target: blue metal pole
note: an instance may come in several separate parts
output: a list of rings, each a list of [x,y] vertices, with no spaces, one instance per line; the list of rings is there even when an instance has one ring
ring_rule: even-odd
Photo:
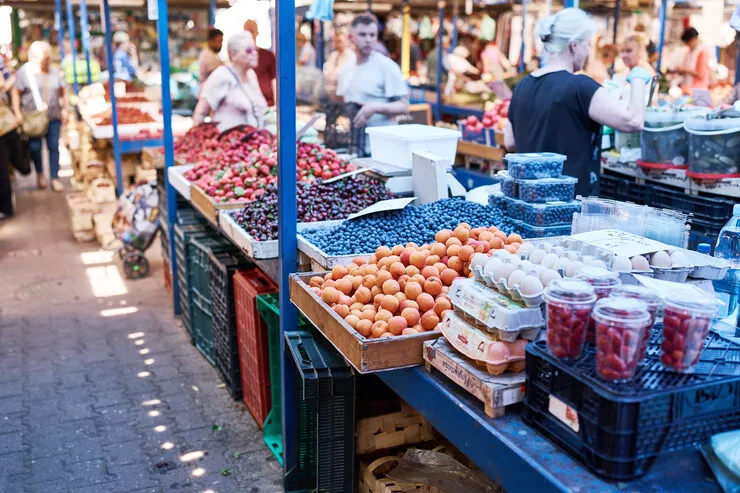
[[[115,82],[113,64],[112,35],[111,28],[110,6],[107,0],[103,0],[103,13],[105,32],[105,37],[106,53],[108,61],[109,82],[113,135],[113,150],[116,169],[116,179],[117,189],[119,196],[123,193],[123,182],[121,160],[121,148],[118,130],[118,120],[117,105],[115,93]]]
[[[56,23],[58,41],[60,52],[60,61],[64,59],[65,55],[65,52],[63,44],[64,38],[64,32],[63,13],[61,4],[61,0],[55,0],[55,25]]]
[[[436,80],[436,95],[437,103],[435,107],[434,116],[436,121],[441,120],[442,94],[443,51],[444,19],[445,4],[444,1],[438,1],[438,22],[437,45],[436,49],[437,53]]]
[[[663,51],[665,40],[665,34],[667,15],[667,10],[668,0],[661,0],[659,12],[659,18],[660,26],[658,43],[657,47],[658,55],[658,59],[656,65],[656,71],[659,72],[661,71],[662,63]]]
[[[735,75],[735,84],[736,84],[740,83],[740,34],[736,34],[736,42],[738,45],[736,64]]]
[[[613,44],[617,44],[618,28],[620,16],[621,4],[621,0],[616,0],[614,10],[614,21]]]
[[[70,42],[70,49],[72,58],[73,78],[73,86],[75,94],[79,94],[79,87],[76,66],[75,29],[74,14],[72,0],[66,0],[68,22],[68,26]]]
[[[521,38],[520,57],[518,71],[520,73],[524,72],[526,66],[525,59],[526,37],[526,28],[527,10],[527,6],[528,0],[522,0],[522,10],[521,14],[522,22]]]
[[[90,50],[90,38],[88,22],[88,13],[86,4],[86,0],[80,0],[80,20],[81,38],[86,61],[87,77],[87,84],[92,84]]]
[[[212,28],[215,24],[216,12],[216,0],[210,0],[209,15],[209,24]]]
[[[283,431],[284,471],[289,471],[295,466],[297,459],[296,426],[295,417],[292,410],[296,409],[295,392],[296,385],[294,366],[290,352],[286,351],[284,334],[286,330],[295,330],[297,326],[297,310],[290,302],[289,283],[289,274],[296,270],[297,231],[296,132],[295,120],[296,92],[295,0],[276,0],[276,28],[278,35],[276,40],[277,70],[278,150],[278,189],[280,278],[279,289],[280,321],[280,340],[282,360],[282,388],[283,410],[282,425]]]
[[[450,52],[458,45],[459,36],[458,27],[458,22],[457,24],[458,19],[457,12],[453,13],[452,21],[453,25]]]
[[[176,192],[169,182],[168,169],[174,165],[174,155],[172,121],[172,103],[170,83],[170,66],[168,20],[168,9],[167,0],[158,0],[158,14],[157,23],[162,95],[163,135],[163,142],[165,161],[165,182],[169,228],[170,267],[172,272],[173,298],[174,313],[179,315],[181,308],[179,302],[179,287],[175,273],[177,272],[177,257],[175,251],[175,243],[174,226],[177,220],[177,199]]]
[[[565,0],[564,3],[564,8],[578,8],[579,6],[579,0]]]
[[[322,70],[324,65],[325,51],[325,29],[324,22],[320,18],[317,22],[319,23],[319,27],[316,41],[316,45],[317,57],[316,56],[318,70]]]

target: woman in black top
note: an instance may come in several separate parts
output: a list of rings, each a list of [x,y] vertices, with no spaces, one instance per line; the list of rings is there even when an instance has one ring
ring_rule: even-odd
[[[578,178],[576,193],[580,195],[597,195],[599,190],[601,127],[605,125],[623,132],[637,132],[643,127],[646,85],[652,77],[645,69],[637,67],[627,76],[631,86],[630,106],[626,106],[588,76],[573,74],[582,70],[589,55],[591,39],[595,31],[595,25],[590,16],[580,9],[567,8],[543,20],[538,27],[538,34],[543,43],[543,52],[547,60],[544,66],[522,80],[515,88],[509,111],[510,125],[505,129],[507,150],[521,152],[556,152],[568,156],[563,173]]]

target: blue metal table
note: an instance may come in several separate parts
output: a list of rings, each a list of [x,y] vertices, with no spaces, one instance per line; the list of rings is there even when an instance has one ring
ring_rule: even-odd
[[[486,416],[479,401],[456,385],[438,374],[431,374],[422,367],[377,373],[379,377],[403,399],[416,409],[442,434],[492,478],[508,491],[541,493],[553,491],[592,492],[669,492],[716,493],[721,491],[710,470],[699,453],[691,448],[659,457],[648,475],[631,482],[613,483],[604,481],[553,443],[525,424],[517,411],[507,406],[506,416],[495,419]]]

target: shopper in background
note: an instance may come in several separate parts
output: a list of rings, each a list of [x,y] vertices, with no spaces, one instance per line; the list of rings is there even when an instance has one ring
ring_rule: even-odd
[[[217,68],[224,64],[219,55],[223,45],[223,31],[213,28],[208,31],[207,45],[202,50],[198,57],[199,77],[199,81],[202,88],[211,73]]]
[[[437,85],[437,67],[439,63],[438,50],[436,43],[434,47],[427,55],[427,77],[430,85]],[[451,46],[451,38],[444,33],[442,40],[442,58],[441,83],[445,84],[447,80],[447,73],[449,69],[448,57]]]
[[[356,52],[356,62],[346,64],[338,79],[337,95],[347,102],[362,105],[353,121],[354,127],[359,129],[367,127],[393,125],[397,124],[395,117],[407,113],[409,107],[406,84],[402,76],[400,68],[394,61],[374,50],[378,37],[378,21],[374,15],[367,13],[355,17],[351,25],[350,37]]]
[[[18,142],[16,128],[22,124],[23,120],[18,100],[20,95],[14,86],[16,78],[6,65],[4,56],[0,56],[0,107],[4,110],[0,114],[0,130],[2,134],[0,138],[0,220],[13,215],[12,192],[12,185],[10,179],[10,171],[11,157],[17,149]]]
[[[547,61],[546,65],[523,79],[515,88],[509,111],[510,125],[505,128],[506,149],[522,152],[557,152],[567,156],[564,173],[578,178],[576,193],[584,196],[598,194],[600,163],[601,130],[603,125],[625,132],[637,132],[643,127],[646,85],[651,79],[651,74],[641,67],[635,67],[627,78],[631,85],[630,105],[619,104],[617,98],[588,76],[574,74],[582,69],[589,55],[592,37],[597,26],[586,12],[576,8],[567,8],[543,20],[538,27],[538,36],[542,42]]]
[[[344,67],[349,63],[356,63],[356,54],[350,43],[348,33],[338,28],[334,33],[334,46],[335,50],[329,56],[323,68],[324,80],[324,85],[327,96],[332,100],[336,100],[337,83],[338,77]]]
[[[194,125],[200,125],[210,115],[221,131],[244,124],[262,128],[267,103],[262,93],[254,70],[258,63],[256,46],[252,34],[245,31],[232,36],[228,41],[227,47],[230,63],[220,66],[213,71],[204,85],[193,115]]]
[[[586,70],[587,74],[597,82],[601,84],[610,78],[610,71],[616,60],[618,53],[617,47],[613,44],[609,43],[598,48],[596,56],[589,58],[588,66]]]
[[[301,66],[316,67],[316,52],[313,46],[308,41],[305,35],[299,32],[296,34],[297,60],[297,64]]]
[[[130,81],[136,78],[137,72],[132,55],[132,46],[129,35],[125,32],[119,31],[114,34],[113,38],[114,50],[112,68],[113,68],[112,79],[117,80]]]
[[[709,47],[701,43],[698,31],[692,27],[688,27],[683,33],[681,37],[682,42],[688,47],[688,51],[685,55],[681,66],[673,71],[683,76],[683,81],[681,87],[685,94],[691,94],[693,89],[701,89],[708,90],[709,86],[711,71],[709,64],[710,56]]]
[[[502,80],[511,74],[513,67],[511,63],[501,52],[495,40],[488,41],[480,56],[481,68],[481,73],[490,75],[492,80]]]
[[[45,139],[48,150],[52,190],[61,193],[64,189],[62,182],[58,179],[59,165],[59,141],[63,117],[64,80],[61,73],[51,66],[51,47],[46,41],[36,41],[30,45],[28,52],[29,61],[21,67],[16,75],[16,87],[20,94],[20,107],[25,115],[45,110],[48,118],[48,125],[43,136],[29,138],[29,145],[31,156],[37,175],[38,188],[46,188],[47,182],[43,172],[42,151],[43,139]]]
[[[634,33],[628,36],[621,42],[619,50],[620,57],[628,72],[638,66],[645,68],[649,72],[654,75],[655,71],[648,62],[647,45],[642,35]]]
[[[267,102],[268,106],[275,106],[276,82],[276,59],[274,54],[269,50],[257,47],[258,60],[257,65],[254,70],[256,74],[262,94]],[[259,34],[257,21],[251,20],[247,20],[244,25],[244,30],[251,33],[255,43]]]

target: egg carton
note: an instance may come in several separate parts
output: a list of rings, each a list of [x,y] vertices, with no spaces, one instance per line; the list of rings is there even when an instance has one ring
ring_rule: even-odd
[[[515,301],[523,302],[526,306],[531,308],[541,306],[544,301],[544,289],[536,293],[526,295],[522,293],[519,284],[508,286],[507,279],[503,278],[496,281],[492,275],[486,275],[481,267],[477,266],[473,268],[474,277],[477,281],[485,284],[486,286],[494,288],[500,293],[504,294]]]
[[[529,340],[536,340],[545,324],[545,319],[542,307],[527,307],[524,303],[515,301],[503,294],[472,278],[454,280],[448,294],[453,308],[468,322],[498,337],[503,341],[512,342],[520,337]]]
[[[528,239],[524,240],[524,244],[533,244],[535,249],[542,245],[549,245],[551,251],[559,247],[567,254],[570,260],[589,258],[600,260],[605,264],[607,268],[611,269],[612,263],[614,257],[613,253],[599,247],[594,246],[568,236],[557,236],[548,238]],[[521,259],[529,259],[529,253],[520,253]]]

